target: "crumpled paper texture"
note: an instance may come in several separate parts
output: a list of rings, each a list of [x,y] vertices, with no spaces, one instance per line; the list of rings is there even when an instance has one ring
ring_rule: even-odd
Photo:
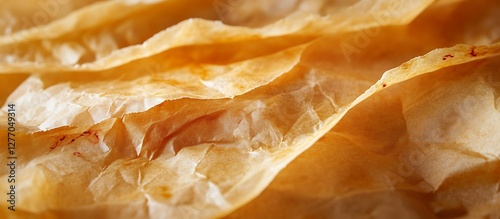
[[[498,13],[500,5],[493,1],[349,1],[333,3],[311,0],[291,3],[235,2],[222,18],[217,4],[207,1],[106,1],[89,4],[47,24],[3,36],[0,41],[2,62],[0,76],[7,86],[2,98],[8,103],[16,103],[18,115],[16,138],[18,200],[15,213],[8,210],[5,202],[0,204],[1,218],[265,218],[384,218],[391,217],[414,218],[494,218],[499,216],[499,136],[495,131],[499,123],[498,71],[500,50]],[[74,51],[59,48],[84,44],[72,42],[100,36],[118,25],[123,24],[121,31],[107,36],[112,47],[84,45],[88,59],[75,58]],[[7,141],[7,124],[0,124],[0,140]],[[121,15],[102,16],[102,11],[123,10]],[[168,16],[148,28],[147,24],[166,12]],[[2,146],[0,160],[6,164],[7,148]],[[7,180],[1,180],[1,192],[8,188]],[[5,104],[0,117],[7,121]],[[0,168],[2,179],[7,175],[6,168]],[[13,38],[16,34],[26,34],[24,39]],[[279,9],[280,13],[273,15],[268,12]],[[62,51],[63,59],[53,55]],[[90,14],[98,17],[88,21]],[[128,41],[125,36],[138,37]]]
[[[46,38],[40,39],[23,32],[0,38],[0,46],[4,52],[0,53],[0,58],[7,61],[0,62],[1,72],[30,71],[44,72],[48,68],[52,70],[99,70],[116,66],[130,61],[147,57],[169,49],[182,46],[241,41],[296,34],[311,35],[317,35],[323,33],[335,33],[352,31],[364,28],[407,23],[429,4],[432,0],[410,2],[406,3],[395,0],[389,1],[361,1],[341,13],[328,14],[323,16],[311,12],[298,14],[293,13],[289,16],[268,25],[258,28],[250,28],[243,26],[230,26],[217,21],[209,21],[217,18],[217,14],[209,1],[202,0],[196,1],[162,1],[158,0],[154,2],[144,1],[137,1],[131,4],[118,1],[103,2],[101,7],[92,8],[92,5],[75,12],[74,16],[69,16],[59,20],[60,24],[43,26],[38,30],[33,30],[33,35],[47,34]],[[60,30],[70,29],[78,23],[85,28],[78,27],[71,33]],[[174,17],[160,19],[166,13]],[[96,15],[97,19],[90,20],[86,18]],[[104,13],[110,16],[97,16]],[[132,15],[140,19],[131,19]]]
[[[446,68],[399,84],[371,96],[349,111],[338,124],[311,147],[288,165],[258,197],[248,204],[232,213],[228,218],[238,218],[251,213],[254,217],[319,218],[386,218],[390,217],[409,218],[497,218],[500,214],[500,203],[498,187],[500,183],[499,146],[500,137],[495,128],[500,121],[499,112],[500,107],[499,84],[492,81],[491,77],[498,69],[499,57]],[[365,125],[361,128],[358,121],[363,121]]]

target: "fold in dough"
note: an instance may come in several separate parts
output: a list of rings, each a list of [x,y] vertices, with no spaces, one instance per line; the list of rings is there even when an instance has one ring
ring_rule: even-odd
[[[500,26],[487,22],[497,16],[498,7],[488,7],[484,4],[464,3],[443,7],[434,7],[425,12],[409,25],[400,27],[387,27],[351,33],[325,36],[308,46],[308,55],[302,56],[303,45],[296,48],[286,48],[302,44],[307,44],[314,38],[293,36],[206,46],[196,46],[174,49],[118,67],[98,72],[59,72],[55,74],[34,75],[15,91],[8,100],[26,108],[33,108],[34,113],[22,114],[17,118],[19,123],[31,127],[33,131],[50,129],[68,125],[73,126],[91,125],[111,117],[120,117],[125,114],[144,111],[164,101],[184,98],[209,99],[227,98],[243,94],[255,88],[266,84],[290,70],[300,59],[314,67],[346,74],[355,74],[373,83],[378,79],[385,70],[392,68],[411,58],[425,53],[433,49],[466,41],[473,44],[492,43],[494,39],[469,39],[467,32],[478,31],[477,27],[470,25],[448,30],[445,36],[441,28],[429,25],[422,27],[422,23],[437,22],[442,26],[455,21],[454,15],[466,8],[485,11],[481,15],[471,12],[467,15],[472,23],[482,25],[480,31],[500,31]],[[363,47],[350,51],[349,46],[358,46],[355,39],[368,33],[375,33],[380,32]],[[384,44],[391,40],[398,50],[388,50]],[[373,65],[374,57],[381,57],[377,63]]]
[[[127,115],[119,119],[108,119],[94,126],[74,128],[65,127],[31,134],[20,132],[16,134],[18,144],[24,146],[17,149],[20,170],[18,176],[19,194],[24,194],[16,215],[35,213],[38,218],[53,215],[60,217],[116,215],[146,215],[153,218],[202,217],[214,217],[224,215],[241,206],[259,194],[284,167],[326,133],[353,107],[370,96],[397,83],[450,66],[487,58],[500,54],[500,43],[489,46],[471,46],[459,45],[451,48],[439,49],[405,63],[385,73],[381,80],[367,90],[371,83],[351,76],[343,76],[316,69],[299,66],[269,84],[232,99],[210,100],[200,100],[184,99],[165,102],[145,112]],[[453,54],[455,59],[443,63],[442,57],[446,54]],[[1,188],[7,188],[6,182],[0,182]],[[472,49],[475,56],[470,55]],[[8,152],[2,149],[4,155]]]
[[[218,13],[210,1],[166,19],[156,29],[149,29],[145,23],[163,10],[188,9],[194,1],[106,1],[90,4],[52,22],[1,37],[0,76],[7,92],[22,83],[9,97],[0,114],[0,120],[7,121],[7,104],[16,103],[16,212],[8,210],[8,202],[0,202],[0,218],[227,218],[289,217],[303,218],[346,217],[463,218],[498,217],[500,172],[497,127],[500,119],[499,76],[500,50],[498,17],[499,3],[495,1],[410,1],[386,0],[333,2],[329,4],[313,0],[287,4],[247,2],[232,6],[230,13],[241,13],[243,19],[209,17]],[[81,40],[85,34],[95,37],[115,26],[116,22],[131,22],[122,31],[133,31],[138,27],[148,29],[135,40],[127,41],[110,36],[106,42],[124,42],[115,47],[84,48],[90,55],[88,59],[75,58],[70,40]],[[0,122],[0,141],[7,141],[8,124]],[[8,147],[0,147],[0,163],[8,163]],[[0,193],[7,194],[10,183],[0,179]],[[264,12],[275,7],[282,8],[281,14],[270,16]],[[0,168],[0,176],[5,179],[9,173],[7,168]],[[250,14],[265,14],[261,19],[247,19]],[[123,10],[123,14],[101,14],[114,10]],[[53,55],[58,52],[67,56],[62,60]],[[26,34],[27,38],[15,38],[15,34]],[[100,15],[93,21],[87,15]],[[141,16],[145,19],[127,20]]]
[[[371,96],[349,111],[336,126],[310,148],[289,164],[259,196],[248,204],[232,213],[228,218],[284,217],[289,218],[386,218],[390,217],[407,218],[495,218],[500,216],[500,197],[498,191],[500,180],[500,151],[497,127],[500,122],[500,73],[499,56],[490,59],[444,68],[432,73],[408,80]],[[363,121],[364,125],[360,126],[358,121]]]
[[[119,23],[105,23],[84,32],[77,30],[68,35],[50,40],[51,36],[46,36],[45,39],[25,42],[15,35],[0,38],[0,73],[9,73],[9,72],[95,71],[114,67],[180,46],[216,44],[291,35],[291,34],[314,35],[340,33],[381,26],[407,24],[432,2],[432,0],[408,1],[386,0],[386,1],[361,1],[339,13],[322,16],[312,13],[293,14],[271,24],[259,28],[229,26],[218,21],[208,21],[197,17],[215,19],[217,17],[212,4],[181,4],[180,1],[168,1],[156,4],[160,5],[140,5],[136,7],[125,5],[115,5],[111,7],[112,4],[120,4],[114,1],[101,3],[109,7],[96,7],[102,11],[80,11],[79,13],[56,22],[53,28],[50,25],[40,29],[29,30],[32,34],[44,36],[44,33],[57,33],[55,29],[71,28],[64,25],[73,24],[88,17],[88,14],[115,14],[106,10],[124,11],[122,14],[126,14],[128,10],[138,10],[144,7],[147,8],[140,12],[140,19],[117,18]],[[168,9],[176,11],[188,11],[194,14],[187,13],[169,19],[157,19],[158,14]],[[96,16],[99,18],[92,22],[97,23],[106,17]],[[185,9],[191,5],[197,5],[196,8]],[[21,37],[29,35],[26,33],[19,33]],[[167,28],[160,32],[156,33],[160,28]],[[156,25],[150,25],[153,19]],[[84,27],[88,21],[82,24]]]
[[[167,100],[174,100],[184,98],[211,99],[232,98],[269,83],[281,75],[289,71],[297,65],[306,46],[300,45],[273,54],[233,63],[227,65],[193,64],[183,67],[162,72],[151,72],[162,66],[154,66],[144,69],[144,65],[136,65],[137,68],[117,69],[115,75],[111,71],[99,73],[84,73],[79,77],[73,77],[74,73],[62,74],[34,75],[27,79],[8,99],[7,103],[15,102],[20,109],[30,109],[30,113],[24,113],[17,116],[18,125],[29,127],[34,131],[47,130],[64,126],[86,126],[95,124],[109,118],[119,118],[126,114],[145,111]],[[51,83],[55,85],[47,86],[44,82]],[[84,84],[85,79],[93,80]],[[122,75],[122,71],[128,71],[126,75]],[[8,105],[4,105],[5,113]]]

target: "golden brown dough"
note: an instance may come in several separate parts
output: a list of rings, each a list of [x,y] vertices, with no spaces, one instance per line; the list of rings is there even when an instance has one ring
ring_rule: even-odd
[[[0,141],[9,143],[14,125],[16,148],[0,147],[0,163],[10,163],[16,155],[16,183],[0,179],[0,193],[7,194],[11,185],[16,185],[16,212],[9,202],[0,202],[0,218],[378,218],[498,218],[499,155],[497,127],[500,121],[499,105],[500,5],[495,1],[372,0],[368,1],[332,1],[300,0],[287,3],[252,1],[226,1],[224,16],[220,14],[221,1],[134,0],[114,1],[93,2],[45,24],[0,36],[0,72],[3,106],[0,112],[0,121],[16,119],[16,123],[0,123]],[[11,170],[0,167],[0,178],[10,179]],[[10,104],[15,104],[16,115],[9,114]]]

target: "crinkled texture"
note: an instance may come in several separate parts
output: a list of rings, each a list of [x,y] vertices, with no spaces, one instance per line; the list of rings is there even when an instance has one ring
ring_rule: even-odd
[[[31,127],[33,131],[47,130],[65,126],[86,126],[95,124],[110,118],[119,118],[126,114],[145,111],[167,100],[174,100],[183,98],[204,99],[211,99],[232,98],[269,83],[278,77],[294,68],[298,63],[305,45],[300,45],[273,54],[233,63],[227,65],[191,64],[184,67],[171,69],[164,72],[159,70],[169,68],[158,64],[145,70],[141,64],[139,69],[127,68],[122,68],[100,73],[89,73],[85,76],[76,79],[72,73],[64,74],[34,75],[29,78],[7,99],[7,103],[15,103],[19,109],[30,109],[31,113],[17,115],[17,124]],[[7,113],[7,104],[3,108]],[[130,71],[124,76],[123,71]]]
[[[449,66],[486,58],[500,54],[500,43],[488,47],[458,46],[446,49],[439,49],[385,73],[383,78],[360,96],[370,83],[355,77],[343,76],[312,68],[298,67],[268,85],[232,99],[214,100],[194,100],[186,99],[166,102],[143,113],[126,115],[121,119],[109,119],[88,128],[63,128],[31,134],[17,134],[17,140],[22,147],[18,148],[18,161],[22,169],[18,174],[20,193],[24,194],[18,212],[34,213],[41,218],[50,215],[66,217],[82,213],[90,217],[114,214],[116,208],[125,208],[119,214],[130,214],[133,208],[138,215],[147,215],[152,218],[195,217],[209,218],[222,215],[242,205],[263,190],[278,172],[335,125],[352,107],[376,93],[404,80]],[[455,53],[454,61],[443,64],[443,54]],[[469,54],[473,48],[477,56],[461,56],[458,54]],[[78,202],[66,194],[78,194]],[[34,190],[32,182],[37,182],[38,187]],[[1,182],[2,188],[7,188],[6,182]],[[417,63],[425,63],[426,69]],[[106,209],[98,206],[112,206]],[[62,184],[56,182],[72,182]]]
[[[93,10],[89,9],[81,11],[44,28],[31,30],[31,34],[21,33],[0,38],[0,46],[4,52],[0,53],[0,72],[26,72],[73,71],[93,71],[111,68],[174,48],[184,46],[234,42],[282,36],[294,34],[315,35],[346,32],[373,27],[405,24],[409,22],[430,4],[432,0],[411,1],[392,0],[388,1],[362,1],[337,13],[323,16],[312,13],[294,13],[289,16],[268,25],[258,28],[239,27],[226,25],[219,21],[207,21],[196,17],[215,20],[217,17],[212,4],[207,4],[207,1],[193,2],[169,1],[161,2],[151,5],[141,5],[137,6],[125,4],[121,5],[115,1],[102,3],[104,5]],[[83,22],[82,26],[94,27],[86,31],[78,29],[74,32],[51,39],[48,34],[56,34],[61,31],[55,29],[68,29],[79,22]],[[156,19],[167,10],[172,10],[173,17],[166,19]],[[141,19],[133,20],[126,19],[128,14],[132,15],[132,11],[142,14]],[[18,40],[29,36],[37,37],[46,37],[41,40]],[[92,15],[98,15],[98,18],[88,24],[86,17]],[[111,23],[104,22],[108,13],[112,16],[111,20],[116,21]],[[153,20],[155,25],[150,25]],[[115,11],[125,11],[119,13]],[[119,16],[115,14],[124,14]]]
[[[91,5],[47,25],[22,31],[17,33],[1,37],[0,42],[2,65],[3,72],[32,71],[42,72],[69,69],[86,69],[86,67],[79,67],[80,64],[96,61],[117,52],[116,50],[141,43],[163,29],[191,17],[212,18],[216,16],[207,12],[208,3],[198,5],[199,11],[192,7],[188,11],[184,1],[137,1],[133,2],[117,1],[108,1]],[[127,63],[127,56],[131,56],[130,52],[118,57],[124,60],[120,63]],[[101,69],[106,67],[102,63],[91,69]],[[159,18],[166,13],[172,16],[160,19]],[[187,13],[172,13],[175,11],[184,11]],[[149,53],[144,52],[143,57],[147,57]],[[140,14],[139,19],[133,18]]]
[[[168,50],[162,53],[118,67],[97,73],[86,74],[76,77],[72,72],[43,75],[39,80],[37,76],[19,88],[19,92],[14,93],[10,100],[15,101],[22,105],[30,105],[34,99],[39,104],[35,114],[22,116],[19,121],[24,124],[31,126],[35,130],[43,130],[68,125],[73,126],[96,123],[110,117],[119,117],[126,113],[143,111],[164,101],[186,97],[208,99],[230,97],[242,94],[269,81],[254,77],[242,82],[233,82],[239,75],[230,76],[217,83],[182,76],[183,80],[175,79],[179,75],[173,75],[166,77],[161,75],[174,73],[181,74],[185,71],[194,71],[196,77],[203,76],[207,70],[203,70],[201,75],[191,67],[188,62],[214,63],[218,64],[237,61],[255,57],[296,44],[310,41],[313,37],[300,37],[296,36],[280,41],[275,38],[199,47],[197,46]],[[376,55],[374,51],[381,51],[377,44],[389,40],[399,42],[401,46],[410,47],[390,59],[403,61],[437,47],[445,46],[451,42],[462,42],[466,36],[459,30],[448,30],[454,37],[443,40],[436,36],[442,37],[441,29],[433,27],[420,27],[422,22],[418,21],[411,25],[416,29],[425,29],[419,33],[405,33],[405,28],[383,28],[384,34],[380,35],[380,29],[356,32],[338,37],[333,36],[323,40],[341,41],[339,45],[341,54],[336,54],[332,57],[343,55],[339,60],[329,60],[329,67],[350,71],[361,71],[353,69],[362,67],[353,67],[359,57]],[[264,69],[259,76],[272,79],[288,70],[285,64],[284,69],[269,75],[272,69]],[[396,65],[392,64],[378,67],[379,71],[373,78],[379,78],[379,73]],[[318,46],[311,50],[337,49],[336,42],[331,46]],[[217,86],[230,82],[235,85],[221,91]],[[494,6],[484,16],[495,16],[495,10]],[[499,28],[491,25],[483,27],[493,31]],[[99,104],[88,100],[94,97],[100,99]],[[426,43],[414,43],[421,38],[427,39]],[[370,62],[363,62],[355,65],[371,66]],[[246,52],[235,53],[235,46]],[[478,9],[485,9],[483,5],[472,5]],[[146,86],[138,88],[132,88],[138,83]],[[71,106],[54,109],[54,106],[69,105]],[[50,102],[46,93],[60,93],[50,96]],[[209,69],[207,74],[218,74],[218,69],[212,73]],[[61,119],[57,118],[60,113],[67,115]],[[368,41],[362,44],[358,42],[360,38]],[[487,19],[475,19],[487,24]],[[484,40],[474,41],[468,40],[472,43],[484,42]],[[229,55],[229,59],[215,58]],[[22,87],[38,87],[38,89],[26,89]],[[270,44],[282,44],[275,46],[261,46]],[[434,16],[420,20],[436,19]],[[316,57],[330,57],[331,54],[324,56],[320,55]],[[76,101],[67,104],[67,99]],[[456,9],[446,13],[456,13]],[[289,63],[293,64],[294,60],[290,58]],[[198,64],[194,64],[195,68],[199,69]],[[201,83],[190,83],[197,80]],[[243,82],[254,82],[247,85]],[[258,50],[250,48],[266,48]],[[39,83],[44,86],[34,86]],[[107,83],[114,83],[112,87]],[[65,112],[53,113],[61,110]],[[400,40],[394,39],[396,35]],[[125,77],[122,72],[127,72]],[[78,98],[84,93],[83,98]],[[144,73],[149,74],[144,77]],[[201,50],[206,52],[197,52]]]
[[[0,120],[7,121],[7,104],[16,103],[16,212],[7,211],[8,202],[0,203],[0,218],[151,218],[286,217],[458,217],[495,216],[498,204],[498,137],[494,131],[498,123],[498,88],[495,82],[498,75],[500,48],[498,40],[498,3],[487,1],[440,1],[419,15],[432,1],[412,1],[380,0],[324,4],[312,0],[298,2],[295,6],[245,1],[240,9],[236,4],[232,12],[241,13],[243,20],[221,20],[242,26],[229,26],[220,22],[193,18],[202,11],[218,10],[201,5],[168,18],[162,33],[152,30],[144,35],[156,34],[146,41],[101,48],[110,52],[78,66],[42,58],[37,66],[15,61],[7,65],[2,77],[16,82],[9,84],[9,90],[23,79],[23,75],[6,72],[36,71],[10,96],[0,114]],[[34,29],[41,34],[22,41],[36,50],[38,36],[48,49],[79,63],[78,44],[69,43],[63,39],[80,39],[85,31],[94,34],[113,27],[104,17],[88,22],[82,14],[95,12],[83,9],[52,23],[70,25],[56,32],[50,24]],[[110,22],[126,22],[125,16],[146,16],[127,28],[145,27],[143,22],[155,16],[153,12],[190,8],[192,2],[139,0],[114,3],[100,3],[89,6],[104,10],[125,9],[123,15],[110,15]],[[277,17],[267,15],[258,20],[246,20],[250,14],[260,13],[277,7],[283,10]],[[0,140],[7,141],[8,124],[0,124]],[[0,147],[0,162],[8,163],[7,147]],[[86,26],[72,26],[67,17],[82,21]],[[9,182],[0,182],[0,192],[7,193]],[[7,177],[9,169],[0,167],[0,176]],[[425,156],[419,161],[415,154],[420,150]],[[63,32],[75,30],[71,38]]]
[[[500,200],[498,189],[500,182],[500,148],[498,144],[500,137],[496,132],[500,119],[500,57],[444,68],[430,74],[408,80],[371,96],[349,111],[336,126],[305,152],[289,164],[257,198],[228,217],[235,218],[250,215],[256,217],[317,218],[343,218],[347,217],[362,218],[386,218],[390,217],[407,218],[494,218],[500,215]],[[365,121],[361,127],[358,121]]]
[[[233,208],[248,199],[250,194],[258,192],[291,158],[291,148],[295,151],[306,146],[314,135],[341,107],[346,105],[368,86],[366,82],[353,80],[349,78],[329,76],[324,73],[299,67],[272,84],[233,99],[213,100],[195,100],[185,99],[166,102],[143,113],[126,115],[121,119],[109,119],[88,129],[76,128],[65,128],[25,135],[17,135],[18,143],[26,146],[18,149],[19,158],[18,162],[27,164],[18,175],[19,182],[25,182],[30,192],[19,189],[25,195],[17,212],[36,212],[40,218],[52,214],[67,218],[81,211],[92,216],[105,214],[116,207],[97,211],[90,206],[114,206],[132,210],[139,203],[151,218],[194,217],[212,217]],[[65,181],[74,177],[81,180],[63,186],[50,182]],[[53,194],[40,205],[38,199],[47,189]],[[79,191],[79,202],[70,202],[73,198],[64,194],[72,194]],[[30,185],[33,179],[41,185],[40,189],[34,189]],[[335,88],[328,88],[324,85],[333,83],[338,84]],[[356,83],[358,87],[357,91],[352,89]],[[289,113],[283,115],[285,107]],[[59,162],[67,163],[60,167]],[[73,172],[76,167],[79,171]]]

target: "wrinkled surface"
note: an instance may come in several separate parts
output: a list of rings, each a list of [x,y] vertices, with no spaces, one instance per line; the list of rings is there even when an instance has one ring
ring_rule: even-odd
[[[349,111],[336,126],[283,170],[260,196],[228,217],[235,218],[250,214],[257,217],[316,218],[332,217],[337,218],[386,218],[390,217],[411,218],[444,218],[455,217],[478,218],[494,218],[499,216],[500,199],[497,192],[500,181],[500,149],[497,144],[500,140],[495,127],[500,122],[499,103],[500,80],[492,81],[492,75],[498,78],[499,57],[446,68],[402,83],[371,96]],[[364,121],[364,126],[360,127],[358,121]]]
[[[85,8],[74,15],[61,20],[56,24],[37,30],[32,30],[33,37],[26,32],[0,38],[0,54],[0,72],[36,71],[43,72],[58,70],[99,70],[109,68],[138,59],[150,56],[169,49],[182,46],[242,41],[295,34],[317,35],[323,33],[335,33],[352,31],[362,28],[374,27],[395,24],[403,24],[410,21],[422,10],[433,1],[432,0],[405,2],[396,0],[386,1],[361,1],[341,12],[322,16],[311,12],[294,14],[260,28],[251,28],[239,26],[230,26],[217,21],[210,21],[198,18],[213,19],[217,18],[217,14],[213,6],[204,0],[190,2],[178,1],[157,1],[153,3],[137,1],[133,4],[125,4],[118,1],[103,2],[101,7],[94,6],[99,10],[91,8]],[[92,29],[81,29],[77,27],[75,31],[57,36],[59,29],[68,29],[80,21],[82,26]],[[165,13],[176,15],[169,19],[157,19]],[[30,39],[45,34],[50,39]],[[98,18],[88,22],[87,16],[94,16]],[[129,16],[135,16],[141,18],[131,20]],[[162,31],[158,32],[161,28],[167,28]]]
[[[0,72],[3,106],[0,120],[7,121],[8,104],[16,103],[17,204],[15,213],[7,209],[7,201],[0,204],[0,218],[385,218],[495,218],[499,216],[500,151],[497,130],[500,123],[499,74],[500,64],[500,4],[495,1],[401,1],[397,0],[345,1],[298,0],[285,2],[249,1],[138,1],[100,1],[75,4],[46,24],[17,29],[0,37]],[[8,124],[0,122],[0,140],[7,141]],[[0,163],[8,163],[8,149],[0,147]],[[0,180],[0,191],[5,194],[10,183]],[[7,179],[8,168],[0,168],[2,179]],[[15,4],[4,8],[18,14]]]
[[[305,46],[297,46],[274,54],[224,65],[198,64],[192,64],[177,68],[169,68],[156,63],[150,66],[136,65],[140,68],[122,68],[100,73],[82,73],[81,77],[71,77],[75,73],[40,75],[34,75],[27,79],[10,97],[6,102],[15,102],[19,108],[33,108],[36,114],[18,115],[17,120],[19,124],[31,127],[35,130],[46,130],[64,126],[78,126],[91,125],[112,117],[121,117],[126,114],[144,111],[167,100],[172,100],[184,98],[209,99],[231,98],[268,83],[281,75],[291,70],[298,62]],[[123,71],[129,71],[128,75],[122,75]],[[165,73],[161,69],[169,69]],[[55,84],[50,86],[45,83]]]

